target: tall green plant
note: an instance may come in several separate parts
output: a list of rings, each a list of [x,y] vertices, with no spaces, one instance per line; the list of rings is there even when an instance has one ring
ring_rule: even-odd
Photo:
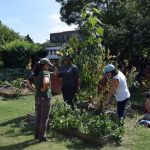
[[[82,66],[81,72],[81,76],[82,80],[86,82],[88,84],[88,88],[91,93],[93,96],[96,95],[97,87],[100,76],[101,74],[102,76],[103,69],[105,65],[105,61],[106,55],[105,50],[101,43],[102,43],[103,35],[103,26],[100,19],[99,19],[101,15],[101,10],[97,9],[93,4],[88,4],[82,11],[82,17],[80,25],[80,30],[82,31],[83,35],[83,39],[81,43],[81,47],[82,49],[80,53],[80,59]]]
[[[97,9],[95,5],[91,4],[87,4],[82,11],[82,19],[80,20],[79,29],[82,38],[78,39],[78,37],[74,36],[69,40],[68,44],[65,48],[60,51],[60,54],[63,56],[67,54],[72,54],[74,57],[75,65],[76,63],[80,70],[80,75],[81,81],[82,83],[86,83],[87,87],[86,90],[90,98],[94,99],[97,95],[97,90],[98,82],[101,77],[103,73],[103,69],[105,65],[105,61],[107,57],[108,59],[108,55],[105,50],[105,49],[102,45],[103,34],[104,30],[103,31],[103,26],[100,19],[101,15],[101,10]]]

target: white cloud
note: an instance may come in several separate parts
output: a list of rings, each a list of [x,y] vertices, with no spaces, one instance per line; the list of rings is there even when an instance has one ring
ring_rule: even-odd
[[[40,42],[41,43],[45,42],[45,41],[50,39],[50,33],[54,33],[73,30],[78,27],[74,25],[69,26],[65,23],[60,20],[60,15],[58,14],[52,14],[46,17],[47,18],[49,19],[46,19],[46,21],[47,22],[45,30],[41,30],[40,32],[37,32],[33,34],[31,34],[31,38],[32,36],[34,37],[34,41],[36,42]]]
[[[60,19],[60,15],[58,14],[51,14],[53,15],[49,15],[48,18],[51,23],[60,23],[61,22]]]
[[[49,15],[48,17],[50,24],[51,28],[48,30],[50,33],[61,32],[66,31],[73,30],[78,27],[74,25],[72,25],[70,26],[60,20],[60,15],[58,14],[51,14],[53,15]]]

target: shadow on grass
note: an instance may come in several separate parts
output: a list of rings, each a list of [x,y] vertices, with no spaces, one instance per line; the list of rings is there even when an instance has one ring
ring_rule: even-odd
[[[2,146],[0,146],[0,150],[20,150],[28,147],[32,145],[34,145],[40,143],[36,140],[27,140],[29,141],[24,141],[24,142],[10,145]]]
[[[5,121],[7,122],[0,123],[0,127],[4,127],[9,126],[11,127],[11,129],[5,133],[5,134],[9,136],[14,137],[21,135],[29,135],[33,134],[33,125],[26,122],[26,116],[20,116],[22,117],[18,117],[11,120]],[[15,132],[15,128],[21,129],[17,132]]]
[[[0,94],[0,100],[4,101],[8,101],[19,100],[24,100],[25,97],[29,96],[33,96],[33,94],[19,95],[7,96]]]
[[[0,127],[2,127],[10,125],[16,127],[18,127],[20,123],[26,119],[26,116],[20,116],[22,117],[18,117],[11,120],[5,121],[7,122],[0,123]]]
[[[102,147],[94,145],[89,144],[91,143],[84,142],[77,140],[73,140],[75,141],[71,141],[71,143],[65,146],[69,149],[74,150],[80,150],[78,149],[83,150],[85,149],[88,150],[86,149],[91,150],[100,150]]]
[[[3,101],[16,100],[20,99],[21,96],[16,95],[12,96],[9,96],[1,95],[2,98],[0,99]]]
[[[88,150],[86,149],[91,150],[99,150],[103,147],[102,146],[91,144],[93,143],[89,143],[86,141],[84,141],[66,134],[66,135],[60,133],[60,134],[54,131],[49,131],[51,132],[49,136],[50,139],[54,139],[55,143],[65,142],[66,143],[66,147],[69,149],[74,150],[83,150],[85,149]],[[68,142],[69,140],[69,144]]]

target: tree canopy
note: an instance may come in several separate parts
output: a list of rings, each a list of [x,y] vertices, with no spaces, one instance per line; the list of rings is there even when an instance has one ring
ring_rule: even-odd
[[[76,24],[80,25],[81,23],[81,14],[82,10],[86,4],[92,4],[96,6],[96,8],[102,10],[101,14],[99,17],[103,24],[104,30],[104,34],[103,45],[105,45],[106,49],[110,49],[110,54],[113,55],[117,55],[119,58],[119,60],[126,59],[130,59],[135,57],[135,55],[142,57],[144,59],[149,60],[150,58],[150,40],[149,42],[150,36],[150,13],[149,15],[150,9],[150,1],[136,0],[85,0],[87,1],[79,0],[72,1],[68,0],[56,0],[61,6],[60,12],[61,16],[61,20],[65,22],[70,25],[71,24]]]
[[[60,12],[61,16],[61,20],[67,23],[68,25],[73,24],[78,24],[81,18],[81,14],[82,10],[86,5],[91,3],[101,10],[103,10],[103,16],[102,21],[105,23],[110,24],[114,24],[114,26],[117,22],[119,20],[125,17],[125,13],[126,13],[123,6],[126,5],[127,1],[117,0],[85,0],[87,1],[81,0],[77,0],[73,1],[67,0],[56,0],[56,2],[60,3],[61,7]]]
[[[13,41],[15,39],[21,39],[21,38],[18,33],[17,33],[11,29],[6,26],[0,21],[0,45],[3,45],[4,43]]]
[[[32,65],[40,59],[38,58],[44,57],[47,55],[46,51],[44,51],[45,47],[44,46],[39,44],[35,44],[32,40],[29,35],[25,36],[22,36],[18,33],[9,28],[0,21],[0,68],[6,67],[9,68],[14,68],[19,67],[26,68],[30,61],[32,61]]]

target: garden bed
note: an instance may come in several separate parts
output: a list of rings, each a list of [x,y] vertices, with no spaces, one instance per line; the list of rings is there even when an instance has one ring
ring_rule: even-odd
[[[12,98],[18,96],[23,96],[33,94],[32,92],[29,92],[31,91],[27,88],[22,88],[20,89],[15,87],[9,86],[0,86],[0,96],[7,97],[8,98]]]
[[[72,110],[70,106],[69,105],[58,102],[56,102],[52,107],[50,114],[50,126],[51,130],[52,130],[65,135],[71,137],[79,138],[82,141],[96,145],[103,146],[103,145],[112,142],[110,143],[115,143],[117,144],[121,142],[121,138],[124,132],[124,128],[122,125],[122,121],[118,123],[118,119],[114,116],[114,113],[107,111],[108,112],[96,113],[92,111],[78,109]]]

